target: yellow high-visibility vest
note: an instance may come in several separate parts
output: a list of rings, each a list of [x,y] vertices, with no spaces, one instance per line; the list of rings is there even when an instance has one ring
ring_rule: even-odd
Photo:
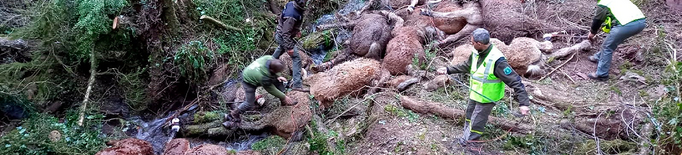
[[[480,66],[477,63],[479,58],[478,51],[474,50],[472,52],[470,84],[470,99],[471,99],[480,103],[489,103],[499,101],[504,95],[504,83],[494,75],[495,64],[498,59],[504,57],[501,51],[500,51],[495,47],[491,47],[490,51]],[[485,95],[481,96],[480,94]]]
[[[624,25],[637,20],[645,18],[645,17],[641,10],[634,4],[629,0],[600,0],[598,3],[599,6],[604,6],[608,8],[613,16],[618,21],[619,25]]]

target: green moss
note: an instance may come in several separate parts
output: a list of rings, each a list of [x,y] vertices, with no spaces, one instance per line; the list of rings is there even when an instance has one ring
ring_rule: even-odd
[[[278,136],[273,135],[266,138],[260,141],[255,143],[252,145],[252,149],[256,151],[259,151],[265,154],[277,154],[284,146],[286,142],[287,141]]]
[[[306,50],[311,50],[319,47],[320,46],[331,47],[333,44],[332,32],[335,30],[331,30],[319,31],[311,34],[303,38],[303,48]]]
[[[203,111],[195,114],[194,115],[194,121],[193,119],[194,124],[198,124],[210,122],[218,120],[220,120],[222,115],[221,115],[222,113],[214,111]]]

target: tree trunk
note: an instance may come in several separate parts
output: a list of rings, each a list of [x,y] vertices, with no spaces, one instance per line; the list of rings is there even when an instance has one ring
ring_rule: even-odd
[[[90,69],[90,78],[89,78],[85,96],[81,106],[78,123],[79,126],[83,126],[84,117],[86,109],[87,109],[87,104],[89,101],[90,94],[92,90],[92,87],[94,83],[96,75],[96,66],[97,68],[95,53],[94,47],[93,45],[90,55],[91,68]]]
[[[176,14],[176,10],[174,6],[173,0],[163,0],[163,10],[162,15],[163,13],[163,19],[168,26],[168,29],[171,34],[171,35],[176,36],[180,31],[180,23],[178,18]]]

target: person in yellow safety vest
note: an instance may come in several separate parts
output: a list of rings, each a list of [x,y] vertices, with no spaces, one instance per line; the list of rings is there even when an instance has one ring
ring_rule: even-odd
[[[596,34],[604,21],[616,23],[614,27],[610,27],[611,23],[605,23],[607,26],[602,29],[608,34],[601,47],[602,47],[601,51],[596,53],[592,56],[589,57],[589,60],[598,64],[596,73],[592,73],[588,75],[589,78],[601,81],[605,81],[608,80],[608,73],[611,63],[613,51],[626,39],[639,33],[645,28],[646,24],[645,16],[639,8],[629,0],[599,0],[597,4],[596,13],[591,26],[591,30],[588,36],[589,40],[594,40]]]
[[[468,61],[454,66],[441,67],[437,69],[437,74],[471,73],[470,80],[470,95],[466,112],[466,121],[463,135],[459,142],[465,146],[467,141],[479,139],[483,133],[489,115],[496,102],[503,98],[505,89],[505,84],[514,89],[519,103],[519,110],[523,115],[527,115],[529,111],[529,101],[528,94],[521,80],[521,78],[509,65],[502,52],[490,44],[490,35],[488,31],[479,27],[472,33],[471,42],[474,48]]]

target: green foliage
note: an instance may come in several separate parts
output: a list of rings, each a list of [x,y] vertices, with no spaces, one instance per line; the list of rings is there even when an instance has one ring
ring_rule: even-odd
[[[221,30],[218,32],[206,32],[218,34],[211,39],[218,47],[215,52],[228,60],[228,64],[241,68],[245,67],[253,59],[257,58],[261,54],[252,52],[261,44],[270,44],[270,42],[262,39],[267,39],[267,36],[272,36],[274,22],[274,18],[265,14],[265,10],[253,9],[246,10],[246,8],[262,8],[263,1],[222,0],[193,0],[197,7],[196,9],[202,15],[207,15],[215,18],[226,24],[243,29],[243,31]]]
[[[71,76],[59,73],[50,72],[50,68],[54,67],[55,62],[51,59],[40,58],[26,63],[20,63],[0,64],[0,95],[4,95],[25,98],[34,102],[17,102],[22,104],[26,107],[39,107],[47,101],[55,97],[59,97],[65,93],[72,91],[75,79],[69,78]]]
[[[344,154],[346,147],[346,142],[345,140],[341,140],[338,138],[334,138],[332,139],[336,139],[335,143],[333,147],[329,145],[327,140],[332,138],[333,137],[338,137],[338,133],[334,132],[336,131],[331,130],[326,133],[319,131],[315,128],[311,131],[309,132],[313,132],[314,137],[308,137],[307,140],[310,145],[310,150],[311,152],[315,152],[321,155],[325,155]],[[311,126],[316,126],[317,121],[316,123],[315,121],[311,121]]]
[[[77,10],[79,17],[73,28],[77,31],[76,36],[78,45],[75,51],[72,52],[78,59],[85,59],[90,52],[92,52],[93,47],[101,35],[109,33],[111,30],[110,25],[114,21],[107,16],[109,15],[114,15],[122,10],[128,4],[126,0],[77,0]]]
[[[676,46],[668,41],[666,31],[661,27],[659,27],[658,36],[652,52],[666,57],[666,67],[662,74],[661,83],[666,86],[665,89],[668,94],[657,100],[652,107],[652,112],[655,118],[652,122],[659,133],[669,133],[667,134],[661,134],[660,141],[657,149],[661,150],[661,154],[669,154],[668,150],[673,150],[667,146],[676,146],[679,148],[682,144],[682,123],[679,121],[682,120],[682,95],[680,90],[682,87],[682,62],[677,61],[677,55]]]
[[[282,138],[278,136],[274,135],[266,138],[253,144],[252,149],[256,151],[259,151],[265,154],[276,154],[285,146],[286,142],[287,141]]]
[[[214,55],[213,51],[209,50],[202,42],[198,41],[191,41],[187,44],[183,45],[175,55],[173,59],[176,66],[178,66],[182,76],[190,81],[191,83],[198,84],[202,83],[207,80],[208,76],[207,72],[209,68],[210,64],[214,63]]]
[[[384,109],[385,111],[390,113],[399,117],[406,118],[411,122],[415,122],[418,120],[419,116],[419,115],[415,113],[410,110],[405,109],[401,107],[397,107],[392,105],[388,105],[384,107]]]
[[[528,151],[527,154],[545,154],[543,153],[547,151],[546,144],[547,140],[541,137],[535,137],[534,135],[528,134],[528,135],[521,137],[509,136],[509,137],[506,141],[506,143],[502,147],[506,150],[512,150],[518,148],[522,148],[529,149],[529,153]]]
[[[34,39],[40,39],[46,45],[50,45],[56,42],[60,43],[72,60],[77,61],[87,59],[89,54],[102,35],[109,34],[112,30],[110,26],[113,20],[108,16],[116,15],[125,7],[129,5],[126,0],[52,0],[48,1],[43,1],[43,4],[38,4],[31,10],[37,10],[29,14],[32,18],[32,22],[26,27],[19,30],[18,36]]]
[[[100,135],[101,125],[91,126],[100,122],[91,120],[98,120],[104,117],[103,115],[91,115],[87,116],[88,122],[94,124],[86,124],[82,127],[77,126],[78,113],[75,111],[70,111],[64,121],[60,121],[60,119],[55,117],[43,114],[35,113],[21,125],[0,138],[0,143],[5,145],[0,147],[0,154],[4,154],[8,155],[15,154],[94,154],[106,146],[104,137]],[[53,143],[48,136],[52,131],[56,131],[61,134],[60,138]]]
[[[146,109],[146,92],[145,94],[146,83],[142,79],[142,74],[146,73],[146,68],[138,68],[137,71],[126,74],[117,74],[117,78],[119,83],[123,89],[126,102],[131,108],[137,111],[142,111],[140,110]]]
[[[425,51],[425,60],[428,61],[432,61],[437,55],[437,49],[432,48],[430,47],[426,47],[424,53]],[[425,62],[422,67],[421,65],[420,68],[422,69],[431,71],[435,70],[435,67],[433,66],[429,67],[431,68],[426,68],[429,64]],[[430,44],[429,46],[431,46]]]

